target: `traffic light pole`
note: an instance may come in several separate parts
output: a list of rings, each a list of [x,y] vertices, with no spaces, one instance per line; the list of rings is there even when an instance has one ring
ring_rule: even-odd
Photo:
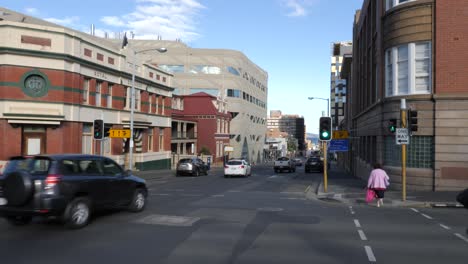
[[[407,145],[403,143],[402,148],[402,197],[402,201],[406,201],[406,171],[407,151]],[[407,128],[407,118],[406,103],[405,99],[401,99],[401,107],[400,111],[401,119],[401,127],[403,128]]]
[[[328,179],[328,165],[327,161],[328,157],[327,148],[327,141],[322,141],[323,145],[324,155],[324,192],[327,193]]]

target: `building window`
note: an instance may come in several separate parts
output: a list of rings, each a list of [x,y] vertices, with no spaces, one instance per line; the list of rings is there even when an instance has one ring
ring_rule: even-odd
[[[419,43],[410,43],[387,49],[385,54],[386,72],[385,76],[386,92],[386,96],[393,96],[415,94],[426,94],[430,93],[432,89],[431,84],[432,80],[431,73],[431,42],[421,42]]]
[[[151,113],[152,111],[152,94],[149,94],[148,99],[148,113]]]
[[[184,65],[158,65],[158,66],[166,71],[173,73],[182,73],[186,70],[184,70]]]
[[[227,67],[228,72],[234,75],[239,76],[240,76],[239,70],[238,72],[234,67],[230,66]]]
[[[386,0],[386,10],[388,10],[392,8],[401,4],[408,3],[406,2],[416,1],[414,0]]]
[[[164,95],[161,99],[161,114],[164,115],[165,113],[165,99]]]
[[[82,141],[82,154],[93,154],[92,151],[92,124],[83,124]]]
[[[153,78],[154,74],[153,72],[149,72],[149,77],[152,78]]]
[[[136,89],[135,92],[135,109],[133,110],[140,111],[141,111],[141,103],[142,105],[141,96],[143,91],[139,90]]]
[[[92,57],[92,51],[90,49],[84,48],[84,55],[88,57]]]
[[[164,151],[164,128],[159,128],[159,151]]]
[[[94,105],[99,106],[101,106],[101,94],[102,82],[98,82],[100,81],[96,82],[96,92],[95,96],[96,100],[96,104]]]
[[[112,84],[108,84],[107,102],[107,106],[108,108],[112,108],[112,92],[113,86]]]
[[[152,152],[153,150],[153,143],[154,145],[153,138],[153,128],[149,128],[148,131],[148,152]]]
[[[85,103],[89,103],[89,91],[90,79],[86,78],[85,77],[83,84],[83,102]]]
[[[155,113],[158,114],[159,114],[159,108],[158,110],[159,104],[159,96],[156,95],[155,100]]]
[[[115,62],[114,58],[108,57],[108,63],[112,65],[114,65]]]
[[[97,60],[102,61],[104,61],[104,55],[99,53],[97,53]]]

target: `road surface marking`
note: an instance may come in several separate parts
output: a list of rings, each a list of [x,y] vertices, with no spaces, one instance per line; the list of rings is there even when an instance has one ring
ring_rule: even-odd
[[[376,259],[371,247],[370,246],[366,246],[364,247],[367,255],[368,256],[368,260],[371,262],[376,262]]]
[[[171,194],[160,193],[158,194],[150,194],[153,196],[170,196]]]
[[[362,241],[363,240],[367,240],[367,238],[362,230],[358,230],[359,235]]]
[[[421,213],[421,215],[428,219],[433,219],[431,216]]]
[[[451,228],[445,225],[441,224],[440,225],[441,227],[447,230],[450,230]]]
[[[417,213],[419,213],[419,211],[417,209],[413,208],[410,209]]]
[[[218,194],[216,195],[212,195],[212,197],[222,197],[226,196],[222,194]]]
[[[359,220],[355,219],[354,218],[354,222],[357,228],[360,228],[361,226],[359,222]]]
[[[134,222],[145,224],[157,225],[176,226],[191,226],[196,222],[200,220],[200,218],[198,217],[188,217],[180,216],[162,215],[154,214],[142,218]]]
[[[282,194],[286,194],[299,195],[303,195],[303,193],[301,192],[279,192]]]
[[[299,198],[290,197],[286,198],[279,198],[282,200],[307,200],[304,198]]]
[[[242,192],[239,190],[230,190],[227,192]]]
[[[181,196],[190,197],[198,197],[203,195],[201,194],[181,194]]]
[[[462,235],[458,233],[454,233],[454,235],[468,243],[468,238],[467,238]]]
[[[307,193],[311,187],[311,185],[309,185],[305,190],[304,192]]]
[[[269,177],[267,178],[276,178],[277,176],[278,175],[274,175]]]

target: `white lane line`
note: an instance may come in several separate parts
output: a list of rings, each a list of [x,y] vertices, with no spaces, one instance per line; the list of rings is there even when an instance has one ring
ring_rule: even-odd
[[[353,211],[350,213],[353,215],[356,213]]]
[[[198,197],[203,195],[201,194],[181,194],[181,196],[188,197]]]
[[[443,224],[439,224],[441,227],[447,230],[450,230],[451,228]]]
[[[216,195],[212,195],[212,197],[222,197],[226,196],[222,194],[218,194]]]
[[[230,190],[227,192],[234,192],[232,193],[242,192],[239,190]]]
[[[286,198],[279,198],[282,200],[306,200],[306,198],[299,198],[290,197]]]
[[[410,209],[417,213],[419,213],[419,211],[417,209],[413,208]]]
[[[468,243],[468,238],[467,238],[464,236],[458,233],[454,233],[454,235]]]
[[[371,262],[376,262],[376,259],[371,247],[369,246],[364,246],[368,259]]]
[[[151,194],[151,196],[170,196],[170,194],[160,193],[158,194]]]
[[[360,228],[361,226],[359,222],[359,220],[355,219],[354,218],[354,222],[357,228]]]
[[[359,235],[362,241],[363,239],[364,241],[368,239],[367,238],[362,230],[358,230]]]
[[[431,216],[421,213],[422,216],[428,219],[433,219]]]

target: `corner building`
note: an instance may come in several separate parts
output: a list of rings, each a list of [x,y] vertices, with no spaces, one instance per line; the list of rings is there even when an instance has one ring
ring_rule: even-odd
[[[108,129],[128,129],[130,125],[130,108],[132,68],[136,69],[135,91],[134,140],[134,167],[139,170],[170,168],[171,120],[172,75],[148,64],[135,64],[130,55],[132,51],[101,38],[99,38],[5,9],[0,8],[0,35],[5,36],[0,39],[0,136],[0,172],[10,156],[20,155],[70,153],[101,154],[111,157],[121,164],[128,166],[129,140],[121,138],[107,138],[101,142],[93,139],[93,119],[103,119]]]
[[[357,12],[354,25],[351,93],[348,101],[351,105],[347,114],[347,125],[352,134],[352,171],[359,176],[367,179],[373,162],[381,162],[389,174],[394,186],[401,187],[401,146],[396,145],[395,136],[388,129],[389,120],[394,119],[400,120],[400,100],[406,98],[406,107],[417,112],[418,129],[411,137],[408,147],[407,170],[407,189],[412,190],[459,190],[468,186],[468,88],[466,84],[468,80],[468,39],[467,0],[365,0],[361,10]]]

